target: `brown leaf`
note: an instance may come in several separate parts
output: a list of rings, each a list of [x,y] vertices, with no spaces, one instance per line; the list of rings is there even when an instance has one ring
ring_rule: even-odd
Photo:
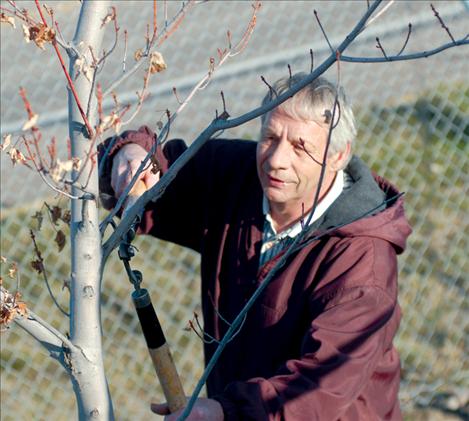
[[[157,52],[152,52],[150,56],[150,73],[152,74],[160,72],[166,69],[167,67],[163,57],[161,53]]]
[[[3,143],[0,146],[0,151],[4,151],[5,150],[10,146],[11,142],[11,134],[6,134],[8,135],[4,135],[3,139],[4,139]]]
[[[2,256],[0,256],[0,263],[6,263],[7,259],[6,257]]]
[[[58,247],[58,251],[61,252],[63,249],[66,243],[66,237],[64,233],[60,230],[57,233],[55,240],[56,243]]]
[[[64,223],[68,225],[70,225],[71,219],[71,212],[70,210],[66,210],[62,213],[62,217],[61,218]]]
[[[103,28],[108,22],[113,21],[116,19],[116,11],[115,7],[111,7],[111,10],[102,20],[101,28]]]
[[[134,54],[134,57],[135,61],[140,61],[143,56],[143,50],[141,49],[137,49]]]
[[[92,66],[89,65],[84,57],[80,57],[75,60],[74,64],[74,68],[77,74],[77,78],[80,73],[83,73],[86,78],[89,82],[91,82],[93,78],[93,74],[94,70],[93,70]]]
[[[37,211],[32,217],[32,218],[37,220],[37,230],[39,231],[41,229],[43,220],[43,215],[41,211]]]
[[[58,220],[61,219],[62,213],[62,209],[58,206],[54,206],[51,208],[49,208],[51,219],[54,225],[58,225]]]
[[[22,130],[25,131],[26,131],[32,128],[37,125],[36,124],[38,119],[38,114],[33,114],[31,118],[23,125]]]
[[[8,276],[13,279],[16,277],[17,271],[18,270],[16,262],[13,262],[10,267],[8,271]]]
[[[15,148],[10,148],[10,150],[6,153],[10,156],[11,162],[12,160],[13,165],[16,165],[18,163],[22,164],[26,164],[26,158],[22,153],[22,152]]]
[[[40,274],[44,272],[44,266],[41,260],[39,259],[31,262],[31,264],[32,268],[38,272],[38,274]]]
[[[23,24],[22,25],[23,33],[23,37],[27,44],[28,43],[30,42],[30,32],[29,27]]]
[[[29,27],[29,40],[34,41],[39,48],[44,49],[44,43],[48,43],[52,42],[55,38],[55,30],[47,26],[42,23],[37,24],[37,25]]]
[[[2,12],[0,15],[0,23],[5,23],[9,24],[14,28],[16,28],[15,19],[11,16],[7,16],[6,14]]]
[[[118,115],[113,111],[112,111],[110,115],[103,117],[103,118],[99,127],[100,127],[100,131],[103,132],[108,129],[112,127],[117,135],[120,131],[121,125],[122,125],[122,121]]]

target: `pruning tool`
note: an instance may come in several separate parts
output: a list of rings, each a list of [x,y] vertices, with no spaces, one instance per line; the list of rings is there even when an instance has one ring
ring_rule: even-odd
[[[130,262],[131,258],[135,256],[135,247],[131,244],[136,234],[137,226],[141,219],[141,216],[137,216],[126,234],[124,235],[120,244],[118,254],[124,265],[130,281],[135,288],[131,295],[142,329],[153,365],[161,385],[171,413],[183,408],[186,404],[186,399],[183,388],[162,329],[147,289],[141,287],[143,276],[140,271],[131,269]],[[135,202],[135,196],[146,190],[144,181],[139,181],[140,185],[133,189],[130,193],[133,198],[132,204]]]

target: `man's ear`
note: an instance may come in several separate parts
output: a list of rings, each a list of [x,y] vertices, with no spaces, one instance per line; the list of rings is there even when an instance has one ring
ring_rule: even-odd
[[[343,150],[336,153],[332,155],[328,158],[328,167],[334,171],[337,171],[344,168],[345,164],[349,158],[349,157],[351,153],[351,144],[347,143],[345,148]]]

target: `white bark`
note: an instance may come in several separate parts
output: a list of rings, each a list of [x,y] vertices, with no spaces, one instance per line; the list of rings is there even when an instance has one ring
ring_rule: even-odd
[[[86,188],[86,193],[74,186],[73,195],[81,196],[81,200],[72,200],[71,242],[72,246],[72,272],[70,326],[71,340],[75,347],[70,353],[70,367],[74,389],[77,398],[79,419],[108,420],[113,418],[112,405],[103,367],[100,314],[100,289],[101,241],[99,226],[97,202],[98,194],[98,170],[91,167],[93,161],[86,159],[87,165],[77,182],[77,186],[85,186],[91,170],[92,173]],[[75,45],[91,63],[90,46],[96,54],[100,52],[103,34],[102,19],[106,16],[110,1],[84,1],[74,39]],[[69,94],[69,130],[72,143],[72,155],[84,162],[93,142],[87,137],[82,117],[70,91]],[[86,113],[88,99],[92,88],[91,83],[81,74],[74,83],[82,107]],[[89,117],[92,128],[95,121],[95,104],[91,104]],[[73,66],[76,57],[71,57],[70,72],[74,80]],[[97,151],[94,144],[92,152]]]

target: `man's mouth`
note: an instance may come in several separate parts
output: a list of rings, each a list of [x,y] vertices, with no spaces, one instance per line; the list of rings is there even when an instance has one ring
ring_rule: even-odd
[[[285,181],[282,180],[269,175],[267,175],[268,180],[268,184],[271,186],[276,187],[280,187],[285,185]]]

